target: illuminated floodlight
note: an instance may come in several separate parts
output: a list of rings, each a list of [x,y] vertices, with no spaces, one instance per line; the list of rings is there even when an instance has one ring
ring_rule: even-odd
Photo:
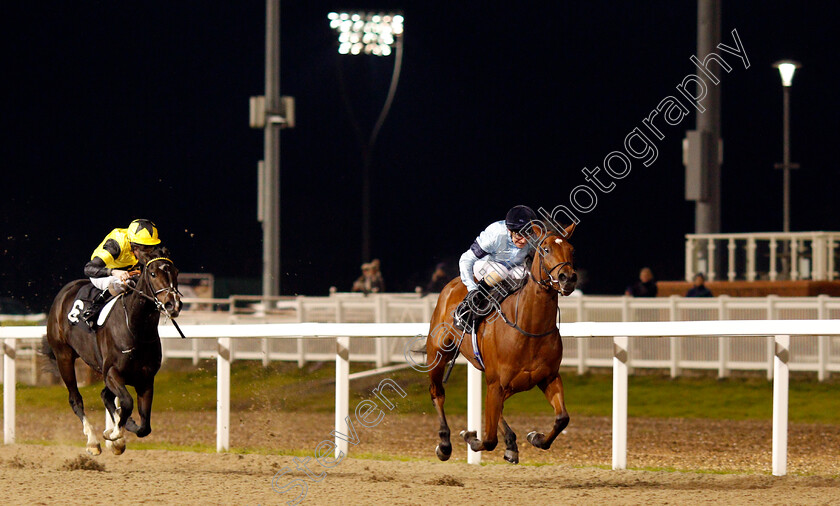
[[[340,54],[370,54],[378,56],[388,56],[393,53],[391,48],[404,33],[404,17],[399,13],[353,12],[330,12],[328,16],[330,27],[338,32],[339,36],[338,50]]]
[[[783,85],[784,86],[789,88],[792,84],[792,80],[796,70],[802,66],[798,62],[791,60],[783,60],[776,62],[773,66],[779,69]]]

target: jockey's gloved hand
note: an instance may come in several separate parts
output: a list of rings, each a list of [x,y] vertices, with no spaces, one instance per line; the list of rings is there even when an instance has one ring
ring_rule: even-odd
[[[130,276],[128,272],[124,270],[116,269],[112,269],[111,272],[111,276],[113,276],[120,280],[120,281],[124,281],[128,280]]]

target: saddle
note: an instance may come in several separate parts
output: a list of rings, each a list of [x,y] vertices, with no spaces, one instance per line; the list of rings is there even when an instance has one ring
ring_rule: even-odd
[[[506,279],[491,288],[487,297],[480,304],[481,311],[479,316],[474,320],[469,333],[472,341],[472,347],[474,351],[474,357],[479,365],[478,369],[483,371],[485,367],[480,351],[478,334],[476,330],[480,322],[491,313],[495,311],[504,321],[510,325],[509,321],[501,308],[501,303],[508,297],[516,293],[524,287],[527,282],[527,276],[520,279]],[[445,384],[448,380],[449,376],[460,351],[460,346],[451,360],[443,380]],[[462,335],[467,332],[464,330]]]
[[[69,322],[74,326],[84,322],[83,316],[94,304],[94,300],[101,295],[104,291],[97,288],[91,283],[86,283],[78,291],[70,311],[67,315]],[[111,299],[104,307],[96,308],[94,313],[90,316],[89,320],[98,323],[83,326],[92,332],[102,325],[113,304],[117,297]]]

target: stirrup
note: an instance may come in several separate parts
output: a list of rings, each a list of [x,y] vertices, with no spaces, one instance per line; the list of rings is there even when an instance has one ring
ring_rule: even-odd
[[[462,301],[455,310],[453,316],[453,325],[456,329],[467,332],[471,332],[474,316],[466,301]]]

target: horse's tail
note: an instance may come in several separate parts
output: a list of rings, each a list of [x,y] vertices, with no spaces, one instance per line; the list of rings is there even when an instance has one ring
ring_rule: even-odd
[[[58,376],[59,373],[57,363],[57,359],[55,354],[50,345],[46,336],[44,336],[38,349],[38,353],[48,358],[48,362],[44,369]]]

